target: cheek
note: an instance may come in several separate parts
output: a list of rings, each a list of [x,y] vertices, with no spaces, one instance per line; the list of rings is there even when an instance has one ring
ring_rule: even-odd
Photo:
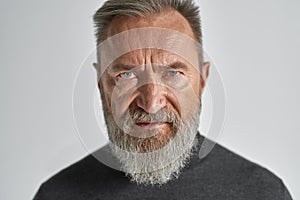
[[[174,91],[168,90],[167,94],[166,95],[166,99],[167,103],[166,107],[167,109],[177,113],[181,118],[182,115],[182,110],[179,98],[180,98],[178,94],[178,91]]]
[[[191,82],[190,82],[195,94],[197,97],[200,96],[201,86],[201,81],[200,74],[197,73],[196,75],[191,78]]]
[[[182,90],[173,91],[175,96],[176,96],[177,101],[176,105],[177,109],[179,108],[181,117],[184,121],[189,119],[191,115],[195,113],[196,109],[199,105],[200,89],[200,77],[195,76],[191,76],[188,78],[189,86],[185,88]]]

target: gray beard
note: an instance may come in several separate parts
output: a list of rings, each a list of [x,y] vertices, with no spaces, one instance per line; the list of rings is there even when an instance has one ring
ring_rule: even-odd
[[[110,141],[111,141],[109,145],[113,154],[121,163],[121,168],[132,181],[139,184],[150,185],[161,185],[175,178],[177,178],[181,171],[188,163],[198,142],[196,137],[199,121],[201,105],[194,114],[193,114],[184,122],[180,120],[175,136],[171,138],[165,145],[158,149],[152,149],[145,152],[137,145],[132,141],[132,137],[124,133],[124,131],[117,126],[113,118],[110,114],[106,113],[106,122],[109,134]],[[146,139],[142,138],[138,138],[139,142]]]

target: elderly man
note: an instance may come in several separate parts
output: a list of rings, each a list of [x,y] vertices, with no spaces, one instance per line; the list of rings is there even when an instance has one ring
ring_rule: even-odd
[[[98,74],[98,82],[110,144],[75,164],[62,171],[43,184],[34,199],[223,199],[271,199],[292,199],[281,180],[267,170],[238,156],[217,144],[206,158],[200,160],[197,155],[204,138],[197,132],[201,107],[201,95],[204,90],[209,71],[210,63],[203,61],[202,37],[198,7],[190,0],[109,0],[95,13],[94,18],[96,29],[98,62],[94,65]],[[101,159],[110,161],[102,164]]]

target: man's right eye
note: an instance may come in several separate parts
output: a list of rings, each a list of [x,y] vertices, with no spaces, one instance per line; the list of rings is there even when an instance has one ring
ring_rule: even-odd
[[[117,78],[128,79],[135,77],[134,76],[133,72],[122,72],[124,73],[120,73],[117,77]]]

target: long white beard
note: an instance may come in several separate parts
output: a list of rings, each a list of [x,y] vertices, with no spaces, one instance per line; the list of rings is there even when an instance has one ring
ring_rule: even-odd
[[[109,144],[113,154],[119,160],[122,165],[122,170],[130,177],[133,182],[146,185],[150,184],[154,185],[155,184],[161,185],[175,178],[177,178],[180,172],[188,163],[198,142],[196,136],[199,123],[200,107],[197,112],[184,122],[180,122],[176,135],[168,141],[168,143],[160,149],[142,153],[137,145],[129,145],[130,141],[128,137],[124,137],[124,132],[116,125],[111,116],[107,116],[106,122],[110,137],[111,143]]]

